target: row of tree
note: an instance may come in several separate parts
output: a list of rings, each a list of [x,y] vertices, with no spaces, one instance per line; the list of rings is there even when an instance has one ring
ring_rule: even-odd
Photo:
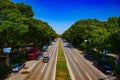
[[[50,40],[55,38],[57,35],[55,31],[48,25],[48,23],[42,21],[34,18],[33,15],[34,17],[34,12],[32,10],[31,6],[27,5],[23,3],[18,3],[16,4],[8,0],[0,0],[0,47],[2,48],[6,46],[9,46],[13,48],[15,47],[26,46],[35,46],[39,44],[40,45],[46,44],[50,42]]]
[[[100,21],[96,19],[78,20],[80,21],[75,22],[71,27],[62,34],[62,37],[67,39],[67,40],[73,44],[73,46],[74,46],[82,50],[88,49],[87,48],[87,46],[91,47],[100,51],[101,50],[106,49],[110,51],[108,52],[111,52],[120,53],[120,17],[115,17],[115,16],[113,17],[109,17],[107,21]],[[85,41],[86,39],[86,43]]]

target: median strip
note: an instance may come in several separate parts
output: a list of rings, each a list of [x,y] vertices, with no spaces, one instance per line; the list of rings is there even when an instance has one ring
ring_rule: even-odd
[[[55,80],[71,80],[67,66],[67,64],[65,58],[63,49],[61,43],[60,39],[59,41],[58,54],[57,65],[56,72],[56,76]]]

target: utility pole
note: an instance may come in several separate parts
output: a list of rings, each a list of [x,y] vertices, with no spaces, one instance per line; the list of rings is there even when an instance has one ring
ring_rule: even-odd
[[[115,65],[117,69],[118,66],[118,62],[119,56],[116,56]]]
[[[11,49],[10,47],[6,48],[3,48],[4,53],[8,54],[7,55],[6,61],[6,65],[9,66],[10,58],[9,56]]]

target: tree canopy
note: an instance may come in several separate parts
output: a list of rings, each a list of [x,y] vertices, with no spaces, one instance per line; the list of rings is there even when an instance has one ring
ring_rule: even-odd
[[[119,37],[120,31],[120,17],[109,17],[107,21],[100,21],[96,19],[92,19],[80,20],[76,22],[67,30],[62,34],[62,37],[67,39],[67,40],[73,44],[73,46],[78,47],[78,48],[84,50],[82,49],[86,49],[86,47],[87,47],[85,42],[83,41],[86,40],[90,43],[91,43],[92,48],[95,48],[99,50],[107,49],[111,52],[120,53],[120,35]]]
[[[0,41],[1,39],[0,43],[0,46],[1,48],[7,46],[13,47],[24,46],[33,46],[47,44],[50,42],[50,38],[54,39],[54,38],[58,37],[57,36],[56,32],[52,29],[53,28],[49,26],[47,22],[44,22],[40,20],[34,18],[33,15],[34,17],[34,12],[32,10],[31,6],[27,5],[23,3],[18,3],[16,4],[8,0],[1,0],[0,5]]]

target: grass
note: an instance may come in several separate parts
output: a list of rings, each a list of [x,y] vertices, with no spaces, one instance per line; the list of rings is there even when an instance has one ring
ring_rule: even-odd
[[[67,66],[67,64],[65,58],[63,49],[60,41],[59,40],[59,44],[58,57],[57,63],[56,74],[56,80],[71,80]]]

